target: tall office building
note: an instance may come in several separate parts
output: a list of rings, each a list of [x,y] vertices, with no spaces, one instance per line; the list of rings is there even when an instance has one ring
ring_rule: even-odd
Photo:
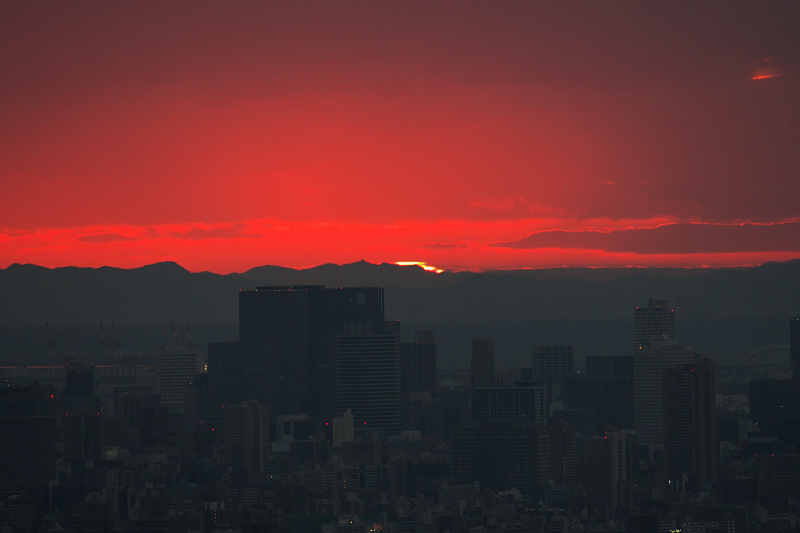
[[[576,483],[581,486],[587,487],[592,495],[597,499],[599,505],[612,509],[633,505],[633,496],[632,439],[620,431],[612,430],[599,435],[580,439],[577,452]]]
[[[595,425],[593,430],[602,433],[608,424],[624,429],[634,429],[634,379],[632,374],[628,377],[588,377],[580,374],[576,374],[562,381],[562,388],[561,393],[563,402],[571,409],[583,410],[592,412]]]
[[[343,413],[341,417],[334,418],[333,425],[332,445],[335,449],[341,447],[342,443],[354,441],[354,420],[352,412],[349,408]]]
[[[437,350],[434,331],[414,331],[414,343],[401,343],[401,392],[434,391],[436,387],[437,357]]]
[[[689,486],[684,488],[694,492],[705,489],[708,484],[716,482],[717,470],[718,444],[716,436],[716,406],[715,381],[716,375],[714,361],[708,358],[702,358],[696,364],[672,367],[663,372],[663,418],[665,470],[672,487],[680,485],[685,475],[688,479]]]
[[[570,424],[563,420],[554,420],[551,424],[546,427],[549,434],[549,448],[550,464],[549,473],[555,485],[571,487],[575,485],[576,453],[576,435],[575,430]]]
[[[544,386],[528,382],[529,383],[519,383],[515,386],[505,387],[484,387],[474,388],[472,397],[473,417],[473,422],[525,421],[545,424],[547,417],[546,390]]]
[[[18,484],[29,486],[46,486],[57,457],[56,448],[56,413],[55,390],[52,385],[34,385],[22,387],[0,387],[0,485],[7,486]]]
[[[198,370],[198,352],[194,349],[190,349],[178,344],[176,334],[176,341],[164,350],[156,352],[158,384],[158,391],[162,405],[166,406],[170,415],[184,415],[187,384],[195,381]]]
[[[287,401],[286,412],[313,412],[325,420],[331,420],[336,414],[336,389],[335,385],[336,367],[336,340],[346,322],[384,322],[384,289],[374,287],[342,288],[326,288],[322,286],[298,286],[288,287],[268,286],[250,290],[244,290],[239,292],[239,329],[241,342],[280,342],[282,354],[288,362],[286,373]]]
[[[100,412],[100,398],[94,394],[93,380],[94,372],[94,365],[85,358],[71,358],[65,365],[66,380],[62,395],[56,397],[56,404],[60,415],[77,415],[81,413]]]
[[[71,461],[82,463],[99,460],[102,452],[101,439],[100,413],[80,413],[75,415],[65,416],[61,422],[64,441],[64,452],[65,458]]]
[[[749,391],[748,395],[751,419],[756,423],[763,434],[777,437],[782,440],[789,441],[798,440],[800,424],[800,390],[795,379],[789,380],[751,380],[749,384]]]
[[[494,385],[494,381],[493,376],[494,370],[493,360],[494,356],[493,339],[473,339],[471,345],[471,385],[473,388],[482,387],[490,387]]]
[[[256,401],[246,401],[238,404],[225,406],[223,410],[223,448],[226,459],[236,465],[245,469],[254,476],[263,473],[265,463],[269,458],[271,453],[269,408]]]
[[[791,365],[792,375],[793,379],[800,379],[800,317],[792,317],[790,320],[790,339]]]
[[[647,349],[651,341],[675,341],[675,327],[674,310],[669,307],[669,300],[654,300],[651,296],[646,307],[636,307],[634,314],[634,342],[636,350]]]
[[[586,375],[574,375],[562,383],[562,399],[572,409],[594,410],[595,430],[603,433],[607,424],[626,429],[634,429],[634,356],[586,356]]]
[[[67,396],[91,396],[94,394],[93,389],[93,364],[86,359],[74,359],[65,363],[66,379],[65,386],[63,394]]]
[[[452,454],[451,471],[454,484],[471,484],[477,481],[481,489],[486,488],[493,491],[500,491],[515,488],[529,498],[536,489],[547,485],[550,476],[550,435],[541,425],[527,422],[514,423],[502,422],[500,423],[485,423],[469,426],[451,438],[449,444]]]
[[[273,415],[289,414],[288,397],[288,373],[287,362],[280,352],[281,346],[279,342],[268,341],[266,342],[213,342],[208,344],[208,382],[210,408],[215,411],[229,405],[239,404],[244,401],[257,400],[262,406],[269,406]]]
[[[161,405],[159,396],[153,393],[149,387],[116,387],[114,391],[114,414],[121,423],[123,430],[128,435],[127,446],[132,449],[165,445],[168,433],[168,407]]]
[[[621,356],[586,356],[586,375],[591,378],[633,377],[633,356],[619,355]]]
[[[532,373],[533,381],[547,381],[548,377],[572,374],[574,369],[573,352],[572,346],[534,346],[532,353]]]
[[[665,370],[671,367],[689,365],[695,362],[695,353],[691,348],[679,345],[670,344],[664,341],[652,341],[648,344],[650,349],[638,349],[634,355],[634,419],[637,438],[637,444],[648,445],[654,448],[661,448],[663,444],[663,375]]]
[[[400,368],[399,354],[400,348],[400,333],[399,322],[347,322],[342,333],[337,339],[336,382],[336,404],[340,417],[348,410],[352,411],[354,426],[359,429],[373,429],[384,430],[391,434],[399,434]]]
[[[573,374],[574,367],[573,352],[572,346],[534,346],[532,351],[531,368],[531,376],[533,381],[545,383],[547,390],[547,403],[548,407],[555,400],[562,398],[562,381]]]

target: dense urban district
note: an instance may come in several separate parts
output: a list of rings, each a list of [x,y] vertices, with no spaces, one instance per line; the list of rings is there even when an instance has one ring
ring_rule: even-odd
[[[239,292],[239,342],[212,342],[200,349],[173,324],[173,343],[154,353],[122,352],[113,327],[104,331],[96,357],[50,350],[40,365],[2,367],[0,402],[0,533],[133,532],[186,533],[527,531],[531,532],[738,533],[796,530],[800,506],[800,318],[785,317],[790,345],[767,346],[735,366],[721,366],[676,338],[675,314],[668,301],[642,296],[642,305],[633,310],[630,354],[573,356],[573,346],[531,346],[530,366],[514,368],[496,364],[493,339],[473,338],[470,369],[438,368],[435,331],[415,331],[412,343],[401,342],[399,321],[386,321],[382,287],[334,288],[304,285],[260,287]]]

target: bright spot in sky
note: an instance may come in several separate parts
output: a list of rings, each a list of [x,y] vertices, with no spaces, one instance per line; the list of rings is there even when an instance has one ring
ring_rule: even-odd
[[[780,76],[780,65],[776,62],[774,58],[768,57],[761,61],[761,64],[756,68],[751,80],[759,80],[772,78]]]
[[[427,271],[432,271],[438,274],[443,272],[443,270],[426,264],[425,262],[411,261],[401,261],[399,262],[395,262],[396,265],[403,266],[411,266],[415,265],[420,267]]]

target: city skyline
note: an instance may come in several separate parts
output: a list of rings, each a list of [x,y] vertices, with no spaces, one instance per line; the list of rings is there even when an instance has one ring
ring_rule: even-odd
[[[0,6],[0,533],[736,533],[790,533],[800,525],[800,34],[800,2],[465,1],[209,2],[46,2],[10,0]]]

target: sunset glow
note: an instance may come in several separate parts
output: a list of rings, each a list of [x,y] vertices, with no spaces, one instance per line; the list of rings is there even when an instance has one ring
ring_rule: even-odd
[[[436,267],[428,265],[424,262],[410,261],[399,261],[394,263],[395,264],[401,266],[418,266],[427,271],[431,271],[437,273],[441,273],[445,271]]]
[[[752,264],[800,257],[800,235],[782,224],[800,220],[800,100],[795,55],[796,32],[774,34],[765,30],[790,20],[777,9],[733,14],[722,8],[664,6],[633,10],[624,18],[603,3],[583,6],[581,18],[559,4],[512,3],[497,5],[406,4],[321,5],[309,10],[290,4],[251,5],[237,10],[213,4],[52,5],[46,16],[27,2],[0,5],[0,65],[5,73],[0,83],[0,267],[16,264],[134,267],[170,259],[194,271],[235,272],[266,264],[299,267],[358,261],[417,264],[431,271],[563,266],[686,266]],[[687,224],[767,224],[766,229],[724,233]],[[652,234],[647,231],[665,225],[683,225]],[[687,29],[685,20],[705,21]]]

